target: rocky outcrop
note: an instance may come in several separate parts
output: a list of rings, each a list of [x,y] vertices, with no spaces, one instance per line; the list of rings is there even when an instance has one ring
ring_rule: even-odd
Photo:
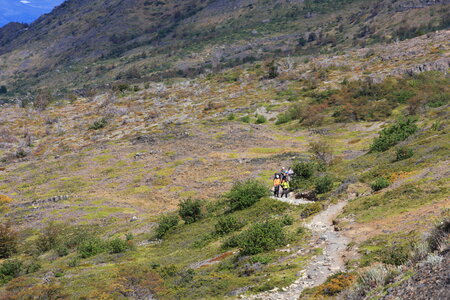
[[[417,272],[414,276],[394,288],[388,288],[388,295],[382,298],[383,300],[404,299],[449,299],[450,283],[450,251],[447,251],[443,258],[431,260],[424,262],[417,268]]]
[[[23,208],[24,207],[40,205],[50,203],[55,203],[61,201],[70,199],[68,195],[59,195],[61,196],[56,196],[46,199],[29,201],[29,202],[18,203],[11,205],[14,207],[19,207]]]

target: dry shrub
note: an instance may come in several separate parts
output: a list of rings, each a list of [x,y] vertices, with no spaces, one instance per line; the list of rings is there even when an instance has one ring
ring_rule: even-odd
[[[332,150],[331,146],[327,142],[322,140],[322,141],[315,142],[311,142],[309,145],[309,151],[312,152],[316,160],[323,163],[327,164],[327,165],[331,163],[333,159]]]
[[[337,273],[329,278],[328,278],[326,282],[319,287],[319,294],[330,296],[333,296],[341,292],[350,286],[355,282],[356,278],[354,274]]]
[[[5,143],[13,143],[18,142],[17,138],[15,137],[9,129],[3,129],[1,130],[0,131],[0,142]]]
[[[321,114],[324,110],[328,108],[328,104],[318,104],[316,105],[312,105],[307,108],[309,109],[304,109],[302,115],[302,119],[301,123],[306,126],[318,126],[322,125],[324,117],[323,114]]]
[[[11,203],[13,200],[13,199],[6,195],[4,195],[0,194],[0,206],[3,205]]]
[[[18,240],[17,231],[13,230],[10,223],[6,222],[7,223],[0,224],[0,259],[9,257],[14,253],[17,251],[17,244]]]
[[[128,299],[150,299],[154,295],[160,294],[164,292],[163,279],[154,271],[147,267],[141,266],[123,266],[118,268],[114,276],[114,281],[109,284],[101,284],[97,290],[89,295],[89,299],[116,299],[120,297],[124,297]]]
[[[62,285],[57,283],[51,283],[39,284],[32,286],[30,284],[26,279],[20,278],[16,278],[9,283],[6,289],[6,293],[4,295],[0,296],[0,300],[12,300],[31,299],[60,300],[69,298],[63,291]]]

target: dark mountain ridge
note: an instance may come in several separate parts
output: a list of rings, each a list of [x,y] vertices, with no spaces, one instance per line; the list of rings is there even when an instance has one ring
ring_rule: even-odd
[[[107,85],[117,80],[157,80],[166,77],[189,76],[222,68],[281,55],[309,55],[317,53],[336,52],[346,48],[381,42],[385,43],[412,37],[449,26],[449,0],[428,1],[354,0],[263,1],[237,0],[233,1],[215,0],[175,0],[159,1],[137,0],[112,0],[106,1],[68,0],[34,22],[27,28],[22,25],[10,24],[0,30],[0,58],[4,63],[0,78],[0,84],[8,85],[10,92],[17,96],[39,88],[49,88],[53,90],[68,90],[94,84]],[[132,68],[135,72],[127,72]]]

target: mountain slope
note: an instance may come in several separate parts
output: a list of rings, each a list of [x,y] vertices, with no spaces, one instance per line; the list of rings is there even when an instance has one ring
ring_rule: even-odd
[[[448,27],[449,1],[445,0],[429,2],[425,1],[355,0],[328,1],[324,0],[306,1],[225,1],[221,0],[199,1],[191,0],[149,1],[143,0],[79,1],[69,0],[35,22],[25,31],[0,45],[0,59],[4,64],[0,78],[0,84],[8,85],[11,95],[27,94],[30,89],[45,88],[64,93],[87,86],[95,87],[106,86],[117,80],[134,81],[152,80],[170,77],[189,76],[278,55],[309,55],[318,52],[335,52],[352,46],[378,42],[385,42],[412,37],[437,29]]]

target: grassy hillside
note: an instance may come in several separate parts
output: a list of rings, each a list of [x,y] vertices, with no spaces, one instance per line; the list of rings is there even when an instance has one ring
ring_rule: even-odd
[[[334,226],[352,241],[346,254],[347,273],[337,274],[322,286],[304,292],[303,297],[320,299],[333,296],[355,283],[359,272],[380,264],[403,265],[411,259],[410,251],[435,221],[448,214],[448,146],[448,118],[449,78],[441,70],[448,69],[448,31],[441,31],[398,43],[348,51],[338,56],[324,55],[305,61],[303,57],[281,58],[272,63],[262,61],[187,80],[173,80],[118,85],[106,93],[51,102],[42,94],[34,106],[6,105],[0,116],[1,165],[0,178],[0,209],[3,219],[0,235],[4,242],[0,248],[0,293],[4,299],[50,298],[85,299],[144,299],[152,295],[160,299],[221,299],[253,294],[290,286],[327,247],[305,224],[316,214],[339,201],[349,200]],[[292,184],[300,192],[316,190],[319,202],[295,206],[267,197],[273,172],[298,160],[306,162],[313,172]],[[264,188],[238,189],[235,182],[258,179]],[[249,207],[232,205],[242,195],[260,195],[251,199]],[[334,277],[342,281],[334,292],[327,292]],[[386,293],[388,286],[379,285],[374,293]],[[358,293],[370,294],[371,290],[360,289]],[[407,277],[416,271],[408,267]]]

